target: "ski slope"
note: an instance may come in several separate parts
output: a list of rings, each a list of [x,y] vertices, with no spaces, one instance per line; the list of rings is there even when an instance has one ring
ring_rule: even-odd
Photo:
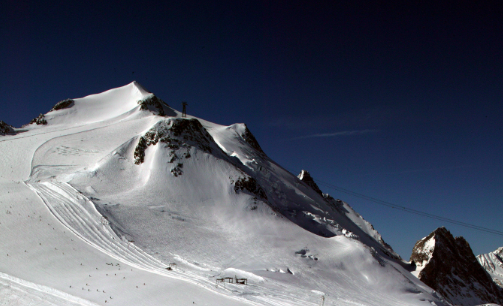
[[[190,116],[181,119],[180,113],[166,105],[152,104],[143,109],[137,101],[149,101],[154,96],[134,81],[126,86],[78,99],[68,108],[46,113],[47,125],[31,125],[17,130],[15,135],[0,136],[0,214],[0,257],[0,297],[12,305],[108,305],[246,305],[319,305],[323,296],[325,305],[449,305],[405,269],[407,265],[384,243],[378,232],[346,203],[336,201],[320,194],[267,157],[244,124],[223,126]],[[222,277],[248,278],[248,285],[216,283]]]

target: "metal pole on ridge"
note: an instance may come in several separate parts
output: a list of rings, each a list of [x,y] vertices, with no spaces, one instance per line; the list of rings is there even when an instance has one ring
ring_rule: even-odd
[[[186,106],[188,105],[186,101],[183,101],[182,104],[182,117],[186,117]]]

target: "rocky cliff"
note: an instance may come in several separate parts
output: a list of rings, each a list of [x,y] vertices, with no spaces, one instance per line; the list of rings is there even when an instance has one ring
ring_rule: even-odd
[[[482,267],[473,253],[467,241],[462,237],[458,237],[454,238],[450,232],[443,227],[437,229],[426,237],[418,241],[415,245],[410,259],[416,266],[416,270],[412,272],[422,281],[427,285],[434,289],[452,303],[456,305],[472,306],[487,303],[492,303],[503,304],[503,292],[494,282],[488,274]]]

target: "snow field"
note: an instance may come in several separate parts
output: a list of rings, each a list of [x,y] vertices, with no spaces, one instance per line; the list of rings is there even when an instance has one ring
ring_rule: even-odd
[[[209,153],[193,145],[170,150],[163,142],[146,148],[144,164],[136,165],[132,156],[139,138],[162,118],[140,110],[137,101],[151,95],[135,82],[123,87],[75,100],[74,107],[47,113],[48,126],[28,126],[26,132],[0,140],[0,183],[0,251],[6,260],[0,261],[0,294],[22,301],[36,302],[38,298],[51,297],[56,305],[69,305],[80,299],[100,305],[185,305],[194,303],[198,305],[320,305],[320,292],[325,293],[325,305],[442,305],[430,290],[394,261],[381,254],[377,232],[349,207],[332,210],[323,198],[287,171],[255,150],[244,138],[245,126],[240,124],[225,127],[199,119],[215,141]],[[247,176],[255,177],[268,195],[267,201],[247,191],[236,191],[232,183]],[[250,285],[216,284],[216,278],[233,275],[248,278]],[[360,241],[335,234],[343,229],[356,233]],[[183,164],[180,175],[174,176],[171,171],[177,163]],[[177,263],[173,271],[164,268],[171,262]],[[289,213],[284,215],[275,210],[274,205]],[[331,235],[327,238],[318,235],[318,231]],[[38,288],[35,292],[27,290],[29,286]]]
[[[46,301],[56,300],[55,305],[72,305],[72,300],[83,299],[99,305],[161,305],[167,300],[178,301],[182,304],[188,304],[199,300],[199,305],[212,305],[216,304],[233,305],[241,305],[240,301],[230,300],[218,294],[213,294],[200,286],[150,273],[122,263],[91,246],[80,239],[54,218],[41,201],[35,197],[33,192],[22,184],[2,182],[2,186],[7,188],[14,196],[10,197],[1,196],[2,214],[0,221],[0,250],[5,251],[0,262],[0,270],[3,274],[2,281],[9,290],[9,296],[18,296],[18,301],[28,302],[38,300],[30,294],[19,294],[16,288],[26,291],[25,282],[38,285],[35,295]],[[76,297],[71,298],[58,294],[56,299],[51,297],[57,291]],[[26,201],[19,201],[20,196],[29,197]],[[58,304],[61,299],[65,300],[65,304]],[[133,290],[143,290],[139,294]],[[12,281],[19,278],[22,282]],[[6,190],[2,188],[2,196]],[[9,209],[9,214],[4,212]],[[16,205],[6,205],[11,203]]]

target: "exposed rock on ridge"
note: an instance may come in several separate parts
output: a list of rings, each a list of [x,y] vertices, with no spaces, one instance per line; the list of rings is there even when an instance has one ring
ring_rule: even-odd
[[[487,303],[494,303],[503,304],[503,293],[499,287],[493,282],[491,278],[477,261],[467,241],[462,237],[458,237],[454,238],[450,232],[443,227],[437,229],[426,237],[418,241],[414,246],[410,260],[416,265],[416,272],[419,279],[442,295],[453,304],[469,306]]]
[[[55,111],[57,110],[69,108],[74,105],[74,100],[72,99],[65,99],[55,104],[55,106],[49,111]]]
[[[259,198],[266,199],[267,199],[267,197],[263,189],[262,188],[253,177],[248,176],[244,178],[240,178],[234,182],[234,188],[235,192],[242,191],[240,190],[245,190],[249,192]]]
[[[36,123],[34,124],[41,125],[45,125],[47,124],[47,120],[45,119],[45,115],[41,113],[39,116],[31,120],[30,123],[31,124]]]
[[[301,172],[297,177],[302,181],[312,188],[315,191],[322,196],[324,195],[317,185],[314,180],[311,176],[308,171],[304,170],[301,170]]]
[[[196,147],[201,150],[211,153],[212,151],[211,144],[215,142],[212,137],[201,124],[197,119],[169,118],[171,119],[162,120],[157,123],[144,135],[140,137],[134,153],[135,164],[139,165],[144,162],[145,156],[145,151],[150,145],[155,145],[159,142],[163,143],[168,150],[171,157],[169,162],[176,165],[170,171],[175,177],[183,174],[182,170],[183,166],[182,159],[186,159],[191,157],[190,151],[192,147]]]
[[[156,113],[160,116],[166,116],[163,105],[169,106],[166,103],[156,96],[152,94],[151,95],[144,99],[138,101],[141,110],[150,110]]]
[[[296,177],[300,180],[305,183],[317,193],[322,196],[330,208],[334,210],[343,215],[350,215],[355,216],[359,219],[357,222],[362,230],[366,231],[367,235],[368,235],[378,242],[380,246],[377,248],[383,253],[389,257],[398,260],[402,260],[400,256],[394,252],[391,246],[386,243],[382,238],[380,234],[375,230],[373,226],[347,204],[339,199],[335,199],[328,194],[324,194],[317,185],[312,177],[308,171],[302,170],[300,174]],[[354,239],[358,239],[356,235],[344,229],[343,230],[343,234]]]
[[[258,142],[245,124],[245,129],[241,136],[246,142],[260,153],[265,155],[264,151],[261,148]]]
[[[15,132],[12,126],[8,124],[3,121],[0,121],[0,135],[4,135]]]

